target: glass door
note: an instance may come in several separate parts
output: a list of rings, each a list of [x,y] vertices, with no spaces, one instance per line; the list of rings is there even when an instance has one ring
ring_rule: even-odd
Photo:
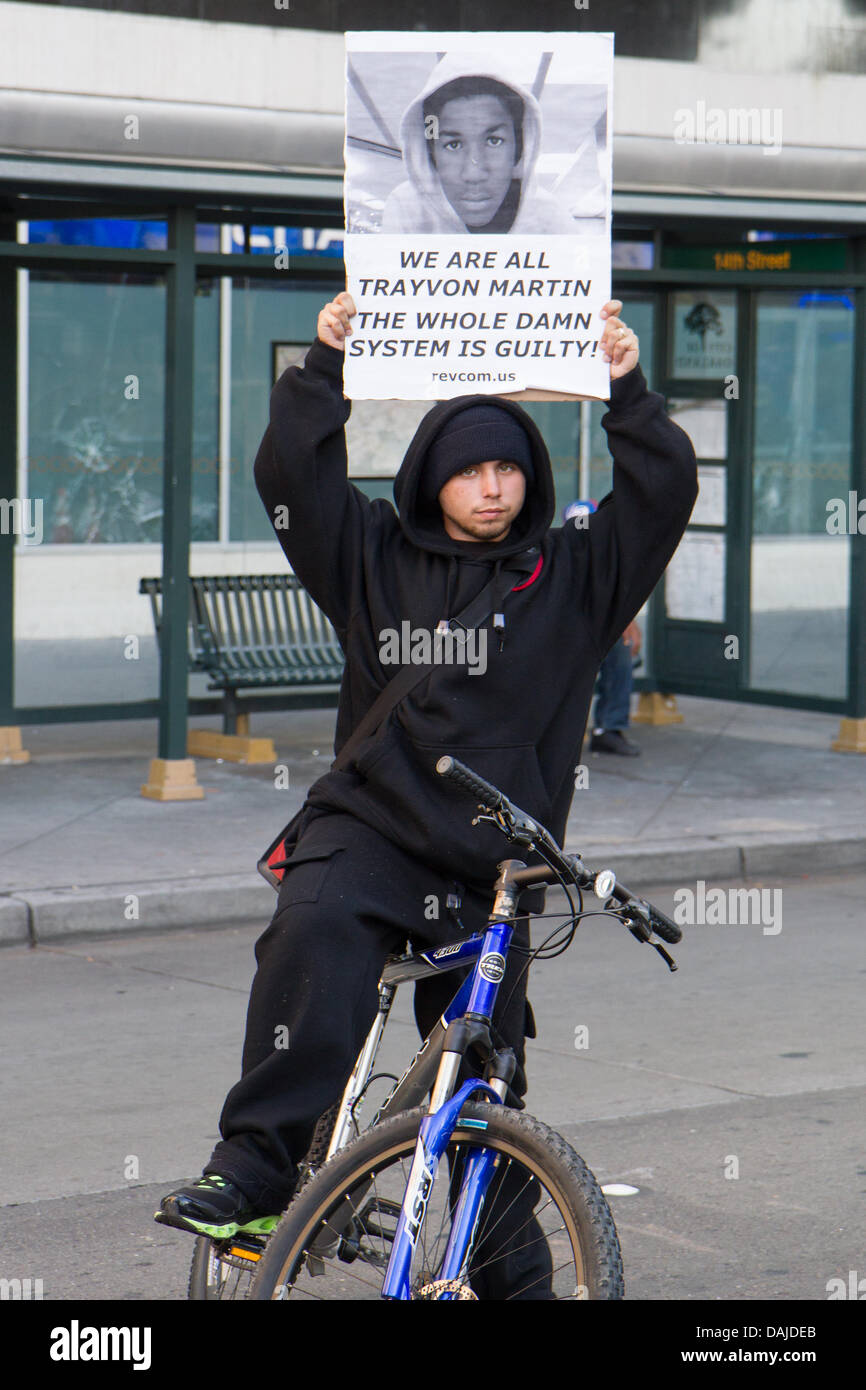
[[[755,294],[755,374],[750,543],[750,685],[752,689],[843,699],[847,690],[848,598],[851,535],[866,529],[850,492],[854,385],[854,293],[848,289],[815,291],[760,291]]]
[[[739,438],[740,382],[738,373],[741,296],[734,290],[699,289],[673,289],[668,296],[663,353],[666,369],[660,389],[665,394],[669,416],[691,437],[697,458],[700,493],[686,531],[657,592],[653,617],[656,676],[662,687],[729,696],[741,686],[747,649],[744,586],[736,581],[741,569],[742,548],[735,524],[743,486]]]

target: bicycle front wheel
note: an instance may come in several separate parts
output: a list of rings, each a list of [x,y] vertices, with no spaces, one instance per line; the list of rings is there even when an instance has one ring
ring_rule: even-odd
[[[621,1299],[624,1295],[620,1246],[609,1207],[592,1173],[562,1137],[534,1118],[497,1105],[474,1103],[464,1107],[430,1193],[425,1218],[415,1244],[411,1270],[411,1298],[421,1300]],[[363,1300],[379,1298],[424,1111],[417,1109],[380,1124],[336,1154],[297,1197],[271,1236],[247,1296],[258,1301],[294,1298]],[[440,1273],[466,1158],[479,1147],[495,1152],[497,1163],[460,1280],[444,1281]]]

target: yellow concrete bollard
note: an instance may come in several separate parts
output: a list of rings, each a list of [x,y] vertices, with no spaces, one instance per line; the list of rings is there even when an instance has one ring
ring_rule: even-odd
[[[204,790],[196,783],[195,764],[192,759],[163,759],[157,758],[150,761],[149,781],[141,786],[141,796],[160,801],[174,801],[200,799],[204,799]]]
[[[632,717],[632,722],[654,725],[666,725],[684,722],[684,717],[678,710],[675,696],[658,692],[640,693],[638,703],[638,710]]]
[[[272,738],[253,738],[241,733],[234,735],[227,735],[199,730],[189,730],[187,738],[187,752],[192,757],[204,757],[245,764],[267,764],[276,762],[276,753]],[[248,717],[240,716],[238,720],[239,726],[241,719]]]
[[[2,726],[0,730],[0,764],[21,764],[29,762],[31,756],[29,751],[23,749],[21,731],[20,727],[10,726]]]
[[[830,743],[832,751],[843,753],[866,753],[866,718],[841,718],[838,737]]]

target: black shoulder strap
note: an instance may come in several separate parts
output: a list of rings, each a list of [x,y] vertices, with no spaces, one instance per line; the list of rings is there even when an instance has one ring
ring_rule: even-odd
[[[433,662],[420,665],[403,666],[380,692],[376,699],[341,749],[331,767],[331,771],[340,771],[350,763],[363,740],[372,735],[387,718],[399,702],[437,668]],[[469,630],[479,627],[491,613],[499,611],[514,583],[515,573],[503,571],[492,577],[479,593],[451,623]]]

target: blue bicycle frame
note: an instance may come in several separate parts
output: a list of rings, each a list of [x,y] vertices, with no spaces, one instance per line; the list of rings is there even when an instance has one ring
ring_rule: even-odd
[[[453,1135],[462,1107],[471,1095],[480,1094],[496,1105],[503,1099],[486,1080],[469,1080],[452,1096],[439,1097],[439,1082],[434,1090],[430,1113],[423,1118],[381,1295],[383,1299],[409,1300],[411,1259],[420,1233],[439,1164]],[[476,1020],[490,1022],[505,968],[513,927],[505,921],[491,921],[481,942],[466,943],[466,956],[478,954],[476,968],[457,992],[443,1019],[449,1023],[468,1012]],[[473,1238],[497,1161],[496,1156],[482,1147],[472,1153],[467,1161],[439,1279],[444,1281],[465,1279]],[[448,1058],[455,1077],[462,1057],[445,1051],[440,1062],[440,1076]],[[474,1128],[483,1128],[486,1122],[474,1119],[468,1122]],[[445,948],[456,957],[463,949]]]

